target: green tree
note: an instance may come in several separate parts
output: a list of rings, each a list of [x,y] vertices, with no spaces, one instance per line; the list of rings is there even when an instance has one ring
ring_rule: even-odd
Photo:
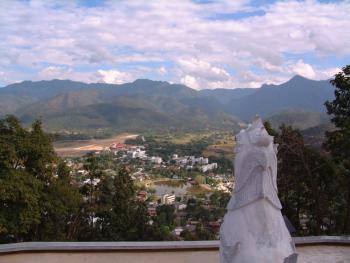
[[[40,180],[46,184],[48,184],[52,181],[54,172],[55,166],[57,162],[57,157],[54,150],[51,137],[44,132],[42,128],[42,123],[39,121],[35,121],[32,125],[31,130],[28,135],[28,140],[25,140],[28,144],[23,147],[21,152],[24,166],[27,171],[35,176]]]
[[[141,212],[138,216],[142,217],[146,214],[144,210],[143,214],[139,209],[139,203],[135,199],[135,190],[130,176],[128,171],[125,167],[121,167],[118,172],[113,181],[114,191],[112,199],[112,207],[111,220],[109,223],[109,230],[112,236],[113,240],[136,240],[139,238],[135,236],[135,232],[137,233],[137,225],[136,227],[137,216],[136,211]],[[142,236],[142,232],[138,234]]]
[[[58,164],[57,167],[57,175],[59,179],[65,180],[69,181],[70,179],[71,169],[67,166],[65,162],[61,160]]]
[[[307,190],[306,186],[304,182],[305,176],[304,170],[301,164],[301,159],[304,155],[304,147],[302,135],[297,131],[292,129],[291,127],[281,126],[280,130],[281,130],[280,134],[275,140],[279,143],[278,154],[278,178],[277,176],[278,183],[279,197],[283,206],[282,212],[288,217],[296,229],[301,229],[300,215],[304,214],[303,205],[305,204],[306,200],[305,194]]]
[[[18,242],[30,239],[29,232],[40,223],[40,207],[39,202],[41,189],[42,187],[39,181],[34,177],[24,171],[6,170],[0,169],[0,242]]]
[[[28,135],[28,145],[24,148],[25,158],[24,165],[27,171],[37,178],[41,182],[42,188],[39,201],[41,214],[40,223],[35,227],[31,233],[31,239],[36,240],[65,240],[73,238],[70,233],[69,229],[72,221],[79,211],[79,207],[82,200],[77,187],[71,185],[69,176],[67,172],[68,169],[56,155],[52,143],[51,137],[43,131],[41,121],[35,121],[32,125],[31,129]],[[58,175],[57,179],[54,175]]]
[[[338,192],[339,187],[341,187],[341,179],[335,168],[334,164],[330,158],[316,151],[305,146],[303,138],[299,131],[283,125],[280,129],[280,133],[276,138],[277,143],[279,143],[278,160],[278,180],[279,196],[283,207],[282,211],[290,220],[296,229],[299,235],[311,235],[330,234],[334,233],[338,227],[338,221],[339,205],[341,205],[342,197]]]
[[[226,208],[227,205],[231,197],[229,193],[227,193],[220,191],[214,191],[210,196],[210,201],[213,206],[222,208]]]
[[[64,241],[69,240],[75,240],[77,235],[77,222],[83,200],[78,188],[70,184],[70,181],[66,178],[56,178],[50,185],[43,194],[43,199],[39,201],[45,212],[41,215],[40,225],[39,223],[36,230],[35,240],[45,241],[60,240]]]
[[[156,221],[159,226],[163,225],[167,226],[171,226],[174,224],[175,214],[175,206],[173,205],[162,205],[157,207],[157,216]]]
[[[150,231],[148,226],[147,209],[144,203],[142,203],[136,200],[134,185],[129,175],[129,171],[124,167],[120,167],[115,176],[113,176],[102,174],[100,183],[96,186],[94,198],[96,204],[93,208],[93,223],[87,231],[83,228],[80,236],[80,240],[103,240],[116,241],[139,240],[143,240],[147,239],[147,235]]]
[[[26,240],[30,231],[40,222],[40,208],[39,203],[42,186],[41,182],[34,175],[30,173],[31,169],[27,165],[28,155],[28,151],[31,144],[29,138],[30,135],[28,131],[22,128],[18,120],[13,116],[9,116],[0,121],[0,213],[0,238],[2,242],[21,241]]]
[[[57,163],[58,159],[55,154],[50,136],[43,132],[40,121],[34,122],[29,130],[23,128],[18,120],[13,116],[9,116],[0,121],[0,200],[0,238],[2,242],[21,241],[46,240],[66,240],[68,231],[69,225],[73,215],[77,212],[75,200],[78,202],[80,196],[75,187],[70,184],[69,178],[55,178]]]
[[[307,224],[308,234],[316,235],[327,234],[327,235],[342,234],[342,229],[341,220],[343,213],[345,197],[343,193],[339,193],[339,189],[343,187],[344,178],[337,168],[334,162],[329,157],[317,151],[311,149],[307,149],[308,161],[306,168],[307,170],[306,175],[309,171],[311,176],[307,176],[304,180],[308,191],[306,192],[305,197],[307,201],[305,209],[308,214],[308,219]]]
[[[181,232],[180,236],[186,241],[193,241],[197,240],[196,238],[189,230],[185,229],[185,230]]]
[[[206,178],[202,175],[196,175],[195,179],[194,179],[197,184],[205,184],[206,182]]]
[[[94,155],[94,153],[88,153],[85,157],[84,169],[87,171],[86,180],[85,179],[81,188],[80,187],[80,192],[83,196],[85,200],[82,206],[80,215],[78,223],[78,239],[83,241],[94,240],[98,239],[100,234],[98,229],[96,226],[96,214],[99,208],[98,200],[99,200],[101,180],[103,178],[103,174],[102,169],[99,158]]]
[[[92,209],[93,209],[95,199],[96,199],[94,195],[96,194],[97,185],[97,181],[101,178],[102,174],[102,167],[101,167],[97,157],[92,153],[88,153],[87,156],[86,161],[84,165],[84,169],[87,170],[88,174],[88,178],[89,182],[84,185],[86,186],[82,188],[83,192],[88,198],[88,204],[91,210]]]
[[[264,124],[264,126],[269,135],[274,136],[274,137],[278,136],[278,132],[273,129],[271,123],[269,121],[265,121]]]
[[[327,101],[325,104],[328,113],[331,117],[331,121],[336,127],[335,131],[326,133],[327,140],[324,147],[330,152],[341,168],[346,181],[345,182],[346,202],[344,223],[343,224],[343,233],[350,234],[350,65],[343,67],[342,71],[335,75],[335,77],[330,81],[335,88],[334,94],[336,98],[332,101]]]
[[[212,240],[216,239],[214,233],[206,228],[201,224],[198,224],[196,227],[196,231],[195,231],[197,239],[200,240]]]

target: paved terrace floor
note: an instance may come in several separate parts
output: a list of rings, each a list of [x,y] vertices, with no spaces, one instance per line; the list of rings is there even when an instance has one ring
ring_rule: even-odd
[[[0,245],[0,263],[64,263],[91,263],[95,262],[102,263],[159,263],[163,262],[170,263],[219,263],[219,255],[218,251],[219,245],[218,241],[196,241],[194,242],[35,242],[12,244]],[[298,262],[303,263],[315,262],[320,263],[333,263],[350,262],[350,239],[346,237],[309,237],[305,238],[295,238],[297,249],[299,255]]]

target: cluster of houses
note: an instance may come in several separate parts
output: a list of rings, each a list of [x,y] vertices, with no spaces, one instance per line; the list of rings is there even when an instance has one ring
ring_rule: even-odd
[[[118,152],[122,152],[127,153],[123,156],[132,159],[138,158],[142,160],[149,161],[154,164],[159,165],[164,163],[162,158],[157,156],[148,156],[143,146],[132,146],[120,143],[113,143],[109,148],[110,151],[114,152],[114,154],[118,154]],[[199,156],[201,157],[189,156],[179,156],[176,154],[174,154],[171,159],[174,162],[180,167],[184,168],[188,170],[192,170],[194,168],[198,168],[198,170],[204,173],[214,170],[218,168],[218,164],[214,162],[209,164],[209,159],[205,157]]]
[[[217,163],[211,163],[209,164],[208,164],[200,166],[200,171],[205,172],[213,170],[218,168],[218,167]]]
[[[175,194],[165,194],[159,197],[159,204],[166,205],[171,205],[175,203],[176,198]],[[138,192],[137,197],[138,200],[143,202],[147,200],[148,196],[148,192],[146,190],[142,190]],[[151,202],[148,204],[152,207],[154,207],[155,202]],[[158,202],[157,203],[158,205]]]
[[[121,143],[113,143],[109,148],[109,150],[113,152],[116,156],[119,152],[122,152],[127,153],[122,157],[127,157],[131,159],[135,159],[138,158],[146,161],[150,161],[152,163],[160,165],[163,161],[161,157],[155,156],[148,156],[143,146],[132,146]]]
[[[173,154],[172,159],[173,160],[179,165],[183,166],[188,165],[204,165],[209,163],[209,159],[204,157],[200,157],[190,156],[179,157],[177,154]]]
[[[148,156],[143,148],[144,147],[136,147],[127,151],[127,155],[129,158],[134,159],[138,158],[146,161],[150,161],[152,163],[160,165],[163,161],[161,157],[155,156]]]
[[[174,194],[165,194],[157,201],[159,202],[153,201],[147,201],[147,208],[148,216],[150,217],[149,224],[153,224],[153,220],[157,215],[157,207],[164,205],[173,205],[175,209],[175,220],[179,225],[173,229],[172,233],[175,238],[181,239],[181,233],[186,230],[189,232],[194,234],[197,226],[200,222],[186,217],[188,216],[187,207],[188,205],[182,202],[176,201],[176,198]],[[216,221],[207,222],[205,227],[210,228],[213,232],[218,234],[222,220],[220,219]],[[147,192],[146,190],[139,191],[137,196],[140,201],[146,202],[147,198]],[[207,202],[204,208],[210,210],[214,208]],[[185,224],[181,225],[182,222],[185,222]]]
[[[210,178],[213,183],[207,186],[213,189],[229,193],[232,191],[233,183],[226,178],[224,174],[219,174],[213,170],[218,169],[218,164],[214,162],[210,163],[209,159],[202,156],[198,157],[194,156],[180,156],[173,154],[168,162],[163,161],[161,157],[155,156],[149,156],[143,146],[136,146],[119,143],[114,143],[99,154],[107,153],[112,154],[113,158],[127,164],[130,162],[133,166],[133,172],[131,176],[133,180],[140,182],[144,182],[147,190],[148,185],[152,180],[152,173],[143,165],[146,163],[152,163],[157,168],[163,169],[168,167],[173,172],[172,179],[179,179],[176,170],[182,168],[188,170],[196,169],[198,171],[205,173],[205,177]],[[187,207],[189,203],[178,201],[174,193],[168,193],[158,196],[158,201],[154,201],[155,199],[149,198],[149,193],[145,190],[140,190],[137,194],[137,199],[143,202],[146,202],[148,214],[150,217],[150,223],[152,218],[157,216],[157,207],[163,205],[174,205],[175,209],[176,220],[181,223],[176,224],[181,226],[176,227],[173,231],[173,235],[181,239],[180,235],[185,230],[194,234],[198,222],[187,218]],[[90,184],[97,185],[101,179],[90,180],[88,177],[88,172],[84,169],[83,160],[67,160],[67,165],[70,166],[79,179],[81,184]],[[215,232],[221,226],[219,220],[214,222],[207,222],[206,227],[211,229]],[[188,177],[185,184],[198,184],[192,177]],[[135,159],[139,159],[145,162],[135,163],[131,161]],[[213,208],[208,205],[209,210]],[[182,196],[177,193],[178,197]],[[112,169],[109,173],[113,173]],[[110,169],[106,169],[105,172]],[[187,222],[184,224],[181,222]]]
[[[227,193],[231,193],[233,188],[234,188],[234,183],[232,182],[219,182],[215,187],[214,189],[218,191],[224,192]]]
[[[218,164],[214,162],[215,163],[209,163],[209,159],[201,156],[200,157],[190,156],[179,157],[176,153],[172,157],[172,159],[176,164],[189,170],[193,169],[194,167],[198,167],[199,170],[203,172],[207,172],[218,168]]]

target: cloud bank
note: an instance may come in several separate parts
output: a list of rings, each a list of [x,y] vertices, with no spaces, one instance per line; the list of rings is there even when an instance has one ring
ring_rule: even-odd
[[[330,77],[350,59],[350,1],[323,2],[314,1],[292,1],[274,2],[257,5],[247,0],[229,1],[136,1],[106,1],[99,5],[92,5],[87,1],[10,1],[2,0],[0,4],[0,84],[4,85],[13,82],[28,79],[32,80],[58,78],[91,82],[124,83],[141,77],[166,80],[185,84],[195,89],[214,88],[258,87],[264,83],[280,83],[297,74],[313,79],[325,79]]]

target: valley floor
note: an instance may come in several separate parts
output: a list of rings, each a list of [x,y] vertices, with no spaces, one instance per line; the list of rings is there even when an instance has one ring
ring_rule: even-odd
[[[79,157],[84,155],[89,152],[94,151],[100,151],[114,143],[124,143],[128,139],[132,139],[137,138],[138,134],[123,133],[113,137],[105,139],[96,139],[84,140],[72,141],[58,142],[54,144],[55,150],[59,156],[64,157]]]

